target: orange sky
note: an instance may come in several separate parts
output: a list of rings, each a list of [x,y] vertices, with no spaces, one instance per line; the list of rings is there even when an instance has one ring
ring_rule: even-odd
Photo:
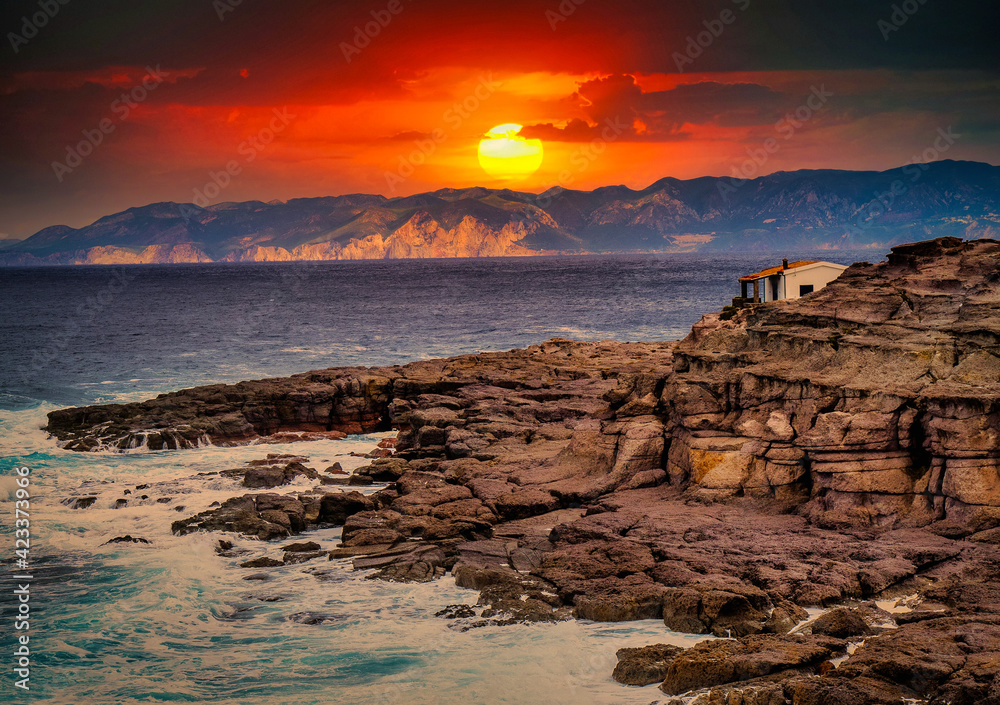
[[[933,16],[929,6],[883,40],[878,7],[824,16],[786,6],[782,15],[744,0],[671,3],[578,1],[507,3],[502,12],[455,2],[350,2],[332,10],[326,2],[267,7],[244,2],[219,15],[209,2],[149,2],[142,10],[114,1],[101,12],[69,4],[18,51],[0,75],[0,112],[3,116],[4,189],[0,195],[0,233],[21,238],[56,222],[80,226],[111,212],[155,201],[191,202],[213,181],[221,186],[211,202],[280,199],[357,192],[403,195],[450,186],[480,185],[540,191],[556,186],[587,189],[614,183],[641,188],[664,176],[759,175],[803,168],[885,169],[922,159],[943,128],[963,135],[937,157],[999,162],[997,65],[987,54],[997,50],[972,27]],[[546,154],[540,171],[523,181],[498,181],[481,170],[476,157],[479,139],[492,126],[512,122],[526,125],[524,135],[543,139]],[[8,12],[7,25],[19,30],[18,14]]]

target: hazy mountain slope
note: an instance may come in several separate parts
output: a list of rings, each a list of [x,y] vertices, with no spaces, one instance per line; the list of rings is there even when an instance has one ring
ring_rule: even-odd
[[[811,170],[779,172],[748,181],[716,176],[685,180],[665,178],[640,191],[614,185],[589,191],[551,189],[543,195],[485,188],[449,189],[397,198],[362,194],[268,202],[221,203],[201,209],[190,204],[156,203],[107,216],[82,229],[54,225],[0,252],[0,264],[205,261],[501,256],[585,252],[681,251],[713,249],[776,250],[795,248],[843,248],[876,247],[946,235],[970,238],[1000,235],[1000,167],[974,162],[945,161],[878,172]]]

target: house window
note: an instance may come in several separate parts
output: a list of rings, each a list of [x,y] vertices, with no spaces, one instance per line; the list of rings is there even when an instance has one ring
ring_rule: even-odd
[[[814,292],[814,285],[799,285],[799,295],[800,297]]]

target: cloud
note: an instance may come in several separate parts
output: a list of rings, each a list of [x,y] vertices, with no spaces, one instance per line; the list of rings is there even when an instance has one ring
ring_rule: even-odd
[[[790,97],[761,84],[705,81],[681,85],[665,90],[644,92],[632,75],[612,75],[580,83],[578,90],[564,103],[584,113],[585,117],[569,117],[561,128],[550,122],[526,126],[524,136],[560,141],[585,142],[600,136],[610,123],[627,125],[627,130],[618,138],[627,141],[671,142],[689,138],[691,134],[683,129],[685,125],[712,125],[726,127],[740,127],[772,123],[779,118],[783,107],[789,107]]]
[[[150,75],[150,69],[156,70],[157,66],[127,66],[115,65],[92,70],[42,71],[23,71],[3,76],[0,80],[0,93],[7,94],[30,91],[52,91],[71,92],[90,85],[113,89],[129,88],[139,83]],[[164,67],[156,73],[167,83],[174,84],[183,79],[190,79],[199,75],[205,68],[186,68]]]

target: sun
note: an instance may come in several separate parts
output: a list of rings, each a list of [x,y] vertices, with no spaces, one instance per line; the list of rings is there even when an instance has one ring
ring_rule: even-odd
[[[479,145],[479,164],[488,174],[499,179],[520,180],[532,175],[540,168],[543,158],[543,150],[542,141],[538,139],[528,139],[519,135],[523,125],[511,123],[495,126],[485,134]]]

